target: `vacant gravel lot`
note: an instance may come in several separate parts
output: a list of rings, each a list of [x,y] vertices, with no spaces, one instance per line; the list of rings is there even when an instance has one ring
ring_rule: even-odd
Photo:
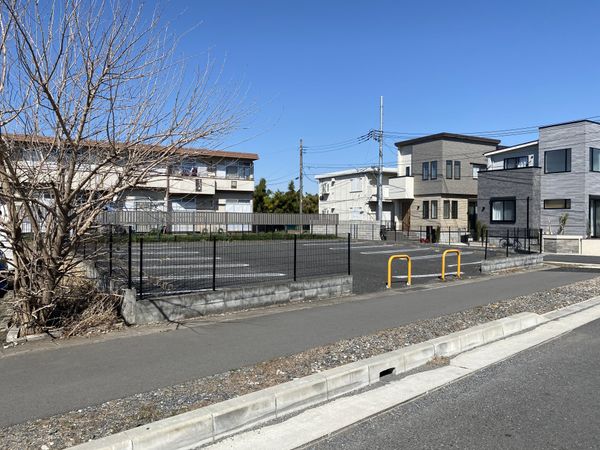
[[[256,365],[113,401],[64,414],[20,424],[0,429],[1,449],[18,449],[63,448],[92,439],[98,438],[153,421],[251,392],[313,373],[424,341],[479,324],[525,311],[543,313],[600,295],[600,278],[594,278],[558,288],[512,299],[429,320],[421,321],[397,328],[383,330],[377,333],[337,342],[293,355],[264,362]]]

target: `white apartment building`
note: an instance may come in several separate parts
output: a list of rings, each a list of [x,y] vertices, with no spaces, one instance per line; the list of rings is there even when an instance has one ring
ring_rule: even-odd
[[[126,210],[189,211],[253,212],[252,202],[254,187],[254,161],[259,159],[258,154],[196,149],[181,149],[185,157],[174,165],[160,169],[142,186],[127,191],[115,206]]]
[[[319,184],[319,214],[338,214],[340,221],[375,220],[377,207],[377,186],[378,168],[360,168],[322,174],[315,176]],[[397,168],[383,168],[383,211],[382,220],[387,221],[392,220],[393,205],[391,197],[389,179],[397,176]]]

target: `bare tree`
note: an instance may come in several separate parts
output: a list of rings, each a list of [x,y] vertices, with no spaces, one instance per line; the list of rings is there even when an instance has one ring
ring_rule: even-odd
[[[240,111],[240,92],[220,89],[209,63],[196,73],[194,79],[184,84],[188,76],[175,54],[176,38],[161,28],[156,14],[135,8],[127,1],[56,0],[52,1],[0,0],[0,197],[5,215],[0,229],[13,252],[15,321],[24,332],[38,331],[44,328],[61,298],[69,294],[67,279],[77,273],[81,260],[76,251],[93,228],[98,216],[107,205],[127,189],[143,184],[174,161],[185,156],[184,146],[222,136],[236,126]]]

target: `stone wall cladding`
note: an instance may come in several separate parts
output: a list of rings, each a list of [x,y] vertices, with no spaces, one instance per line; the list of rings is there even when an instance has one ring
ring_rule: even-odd
[[[529,255],[517,256],[513,257],[496,259],[484,261],[481,265],[481,273],[489,273],[504,270],[520,267],[529,267],[543,264],[543,254],[531,254]]]
[[[122,310],[122,315],[128,324],[143,324],[164,321],[175,321],[213,314],[306,300],[315,300],[345,296],[352,294],[352,276],[344,275],[321,278],[316,278],[294,282],[280,283],[269,285],[216,291],[200,292],[178,295],[137,300],[135,290],[126,290]]]

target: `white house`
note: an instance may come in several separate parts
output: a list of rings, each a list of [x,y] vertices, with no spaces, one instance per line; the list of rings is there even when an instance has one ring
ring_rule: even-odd
[[[319,214],[338,214],[340,221],[355,220],[375,220],[377,207],[377,186],[378,168],[360,168],[316,175],[315,177],[319,183]],[[383,211],[382,220],[391,221],[393,217],[393,202],[390,196],[389,179],[397,176],[397,168],[383,168]]]

